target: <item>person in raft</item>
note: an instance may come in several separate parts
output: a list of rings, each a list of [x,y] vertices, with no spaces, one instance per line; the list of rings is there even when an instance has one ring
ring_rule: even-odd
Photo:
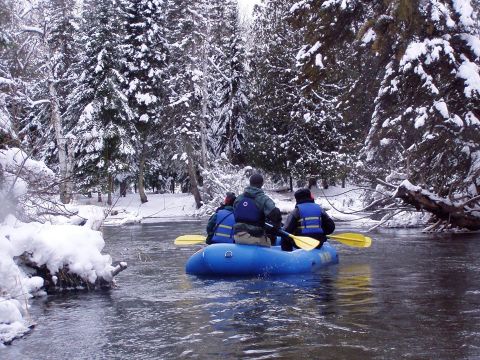
[[[261,174],[255,173],[249,179],[249,186],[247,186],[242,194],[238,196],[233,205],[235,218],[234,233],[234,241],[238,244],[243,244],[265,246],[269,247],[273,244],[276,238],[276,231],[281,227],[282,219],[280,211],[276,206],[273,200],[266,195],[262,189],[264,180]],[[274,226],[265,230],[265,222],[267,222]]]
[[[296,191],[294,194],[296,200],[296,204],[295,208],[288,216],[284,226],[285,231],[294,235],[311,237],[321,241],[317,248],[320,248],[327,239],[326,235],[333,233],[335,229],[335,223],[321,207],[320,205],[316,204],[310,190],[306,188],[303,188]],[[282,236],[281,248],[285,251],[292,251],[295,244],[294,243],[291,238]]]
[[[233,213],[233,204],[236,198],[235,194],[232,192],[227,192],[223,203],[215,212],[209,219],[206,230],[207,230],[207,237],[206,242],[207,244],[220,243],[233,243],[233,226],[235,223],[235,219]]]

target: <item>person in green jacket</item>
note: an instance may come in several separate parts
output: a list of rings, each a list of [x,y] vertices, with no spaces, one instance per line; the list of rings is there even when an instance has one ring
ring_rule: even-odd
[[[233,205],[235,218],[234,233],[234,241],[238,244],[243,244],[265,246],[270,246],[274,243],[276,236],[276,232],[282,225],[281,211],[277,208],[273,200],[266,195],[262,189],[263,183],[263,178],[261,174],[255,173],[249,179],[249,184],[241,195],[237,197]],[[267,222],[274,227],[265,229]]]

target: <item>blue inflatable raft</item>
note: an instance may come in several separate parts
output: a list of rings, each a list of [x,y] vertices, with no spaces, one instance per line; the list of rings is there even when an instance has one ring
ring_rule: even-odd
[[[336,249],[327,242],[325,242],[321,249],[316,249],[309,251],[298,249],[291,252],[282,251],[279,246],[274,246],[269,248],[249,245],[241,245],[226,243],[210,245],[200,250],[191,256],[186,264],[186,273],[196,275],[236,276],[255,275],[271,275],[308,273],[313,272],[326,266],[338,263],[338,255]]]

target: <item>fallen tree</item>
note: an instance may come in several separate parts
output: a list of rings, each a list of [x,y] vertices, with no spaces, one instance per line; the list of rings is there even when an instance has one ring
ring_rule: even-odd
[[[442,198],[437,195],[412,184],[408,180],[404,180],[396,189],[393,195],[394,198],[398,198],[402,200],[406,203],[413,206],[418,210],[424,210],[430,212],[438,220],[429,230],[446,226],[463,228],[474,231],[480,229],[480,196],[472,197],[462,201],[458,201]]]
[[[32,276],[38,276],[43,279],[43,289],[48,293],[52,293],[69,290],[79,290],[83,289],[87,290],[106,289],[114,287],[115,285],[114,277],[127,268],[127,262],[117,262],[113,264],[110,271],[105,273],[101,276],[96,277],[93,281],[87,277],[83,277],[74,272],[70,271],[69,266],[65,265],[53,273],[49,269],[45,264],[41,265],[32,260],[30,254],[24,253],[23,255],[17,258],[17,262],[33,270]]]

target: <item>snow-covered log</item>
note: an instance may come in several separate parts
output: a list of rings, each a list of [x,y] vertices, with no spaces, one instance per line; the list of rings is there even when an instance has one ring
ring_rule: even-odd
[[[420,187],[412,185],[408,180],[404,180],[398,187],[393,197],[402,199],[405,202],[416,207],[418,210],[422,209],[431,213],[440,220],[455,227],[464,228],[470,230],[480,230],[480,198],[460,202],[454,201],[440,197]]]
[[[17,259],[24,265],[34,270],[34,276],[40,276],[44,281],[43,288],[48,293],[54,293],[59,291],[72,290],[84,290],[107,289],[115,286],[114,276],[115,276],[127,268],[127,262],[118,262],[113,264],[109,272],[106,272],[100,275],[93,280],[78,274],[70,270],[69,266],[65,265],[60,269],[53,273],[49,269],[45,264],[40,266],[32,260],[28,253],[25,253]]]

